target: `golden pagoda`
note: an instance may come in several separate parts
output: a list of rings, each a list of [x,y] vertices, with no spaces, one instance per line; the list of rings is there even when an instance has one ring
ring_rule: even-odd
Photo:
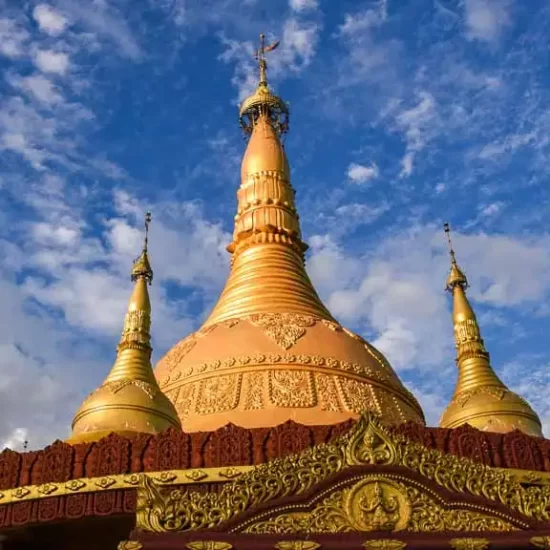
[[[307,425],[330,425],[358,416],[366,410],[377,412],[387,424],[398,424],[411,420],[424,425],[423,413],[416,399],[403,385],[383,355],[360,336],[343,327],[335,320],[319,298],[305,270],[304,252],[308,249],[302,238],[294,191],[291,185],[289,163],[279,136],[288,131],[288,107],[267,85],[265,53],[275,48],[277,43],[266,46],[263,36],[257,53],[260,75],[258,89],[240,106],[240,124],[249,140],[241,165],[241,185],[237,193],[238,202],[233,239],[227,250],[232,254],[230,275],[220,298],[201,328],[175,345],[159,362],[155,371],[161,388],[172,400],[187,432],[211,431],[230,423],[246,428],[269,427],[291,420]]]
[[[182,428],[172,404],[159,388],[151,367],[151,357],[152,349],[150,343],[151,308],[147,285],[152,283],[153,274],[148,255],[148,232],[151,215],[147,213],[145,221],[145,236],[142,254],[135,260],[131,274],[131,279],[135,284],[128,306],[121,339],[118,346],[116,360],[109,374],[101,386],[89,395],[82,404],[73,421],[70,443],[98,440],[114,432],[124,435],[132,435],[138,433],[159,433],[170,427]]]
[[[458,378],[452,400],[444,412],[440,420],[440,426],[446,428],[454,428],[467,423],[481,430],[503,433],[518,429],[530,435],[542,437],[541,424],[537,415],[525,400],[507,388],[491,367],[489,354],[485,348],[475,313],[470,305],[465,292],[468,286],[467,278],[457,264],[451,241],[449,224],[445,224],[445,232],[448,241],[451,260],[451,267],[445,288],[453,295],[453,314],[454,330],[457,353]]]
[[[0,453],[0,550],[80,549],[125,550],[417,550],[441,548],[473,550],[550,548],[550,441],[540,438],[540,422],[528,405],[504,386],[491,369],[474,313],[465,296],[467,281],[451,252],[452,265],[447,287],[453,293],[459,376],[455,397],[441,423],[458,429],[426,427],[420,407],[379,352],[335,320],[318,297],[305,271],[303,242],[291,184],[289,165],[279,137],[288,130],[288,108],[267,85],[265,54],[277,45],[266,46],[262,35],[258,53],[260,85],[241,107],[241,125],[250,138],[243,161],[233,239],[227,250],[232,254],[231,273],[216,306],[201,328],[174,347],[157,365],[158,385],[151,367],[149,285],[154,277],[146,248],[150,215],[146,215],[144,248],[132,269],[134,285],[116,361],[107,379],[82,405],[73,422],[73,434],[68,442],[56,441],[41,450],[20,453],[7,449]]]

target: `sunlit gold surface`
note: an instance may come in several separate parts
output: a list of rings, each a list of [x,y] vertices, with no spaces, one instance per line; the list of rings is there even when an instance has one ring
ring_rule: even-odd
[[[419,532],[479,532],[532,531],[534,523],[550,521],[550,487],[543,485],[524,484],[508,470],[493,468],[472,460],[442,453],[401,436],[394,436],[373,414],[365,414],[349,432],[331,443],[313,446],[296,455],[280,458],[253,468],[230,483],[209,491],[201,490],[167,491],[150,476],[141,476],[137,499],[136,525],[139,530],[159,533],[209,530],[222,531],[230,520],[230,533],[344,533],[375,530]]]
[[[152,370],[150,359],[151,355],[150,336],[151,308],[147,286],[153,277],[146,248],[134,264],[132,274],[135,285],[128,305],[123,331],[114,366],[103,384],[86,398],[74,418],[69,443],[98,440],[112,432],[127,435],[138,433],[158,433],[172,426],[177,428],[181,426],[176,412],[171,402],[160,390]]]
[[[232,269],[224,289],[210,316],[199,331],[178,343],[158,364],[155,372],[160,385],[175,405],[186,431],[214,430],[230,422],[247,428],[268,427],[290,420],[310,425],[327,425],[358,417],[365,410],[376,410],[389,425],[409,420],[424,423],[423,414],[416,400],[403,386],[383,356],[358,336],[347,331],[337,324],[317,295],[305,270],[303,254],[307,247],[302,238],[287,158],[279,137],[282,130],[270,102],[261,103],[262,94],[257,92],[252,103],[245,103],[240,116],[247,115],[252,126],[250,139],[243,158],[233,241],[228,248],[232,255]]]
[[[451,247],[451,270],[447,282],[447,289],[453,294],[453,321],[457,354],[458,378],[452,401],[442,415],[440,422],[440,427],[453,428],[466,423],[481,430],[497,432],[506,432],[518,429],[530,435],[542,436],[541,425],[539,418],[526,401],[508,389],[492,369],[475,314],[466,296],[467,279],[456,263],[454,252]]]

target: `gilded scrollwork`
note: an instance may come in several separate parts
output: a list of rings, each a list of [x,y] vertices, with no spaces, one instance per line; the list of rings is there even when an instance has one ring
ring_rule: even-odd
[[[313,407],[316,403],[316,392],[313,383],[313,373],[302,370],[281,370],[274,370],[269,372],[269,393],[270,401],[275,405],[281,407]]]
[[[454,532],[471,531],[504,532],[518,529],[513,524],[500,517],[493,516],[487,511],[483,512],[467,509],[465,505],[459,508],[455,506],[448,509],[429,494],[426,488],[417,488],[404,481],[396,481],[383,476],[366,476],[351,487],[332,493],[325,497],[309,511],[274,512],[274,515],[246,526],[245,532],[256,534],[295,534],[305,532],[331,534],[349,532],[394,532],[398,531],[421,532]]]
[[[466,537],[462,538],[455,538],[450,540],[449,543],[453,550],[488,550],[489,546],[489,540],[483,538],[479,538]]]
[[[196,404],[196,409],[199,414],[207,414],[226,411],[234,409],[237,405],[239,401],[242,381],[242,374],[237,373],[204,379],[200,381],[200,387]]]
[[[146,394],[150,399],[154,399],[154,398],[158,392],[158,388],[156,385],[142,380],[130,378],[124,378],[105,383],[102,387],[109,390],[114,394],[118,393],[128,386],[133,386],[138,388]]]
[[[190,550],[230,550],[234,547],[231,544],[223,541],[200,540],[198,541],[192,541],[186,544],[186,548]]]
[[[408,440],[402,436],[392,436],[375,415],[365,414],[351,431],[334,443],[318,445],[297,455],[283,458],[256,467],[225,486],[217,493],[198,493],[192,490],[176,490],[167,495],[162,494],[149,477],[143,477],[139,493],[138,527],[151,531],[174,531],[213,528],[252,507],[291,495],[300,495],[327,478],[352,466],[363,465],[377,465],[400,466],[423,477],[456,494],[470,494],[507,507],[510,511],[520,513],[526,520],[515,519],[492,513],[491,508],[483,510],[470,510],[467,506],[459,511],[447,511],[444,521],[434,516],[426,516],[416,510],[426,510],[426,504],[415,506],[426,498],[434,502],[434,497],[411,485],[406,494],[411,504],[411,518],[408,528],[420,530],[457,529],[466,529],[466,521],[490,530],[529,529],[528,519],[550,522],[550,487],[546,485],[524,487],[510,473],[488,467],[468,459],[447,455]],[[310,525],[311,517],[297,516],[292,520],[306,526]],[[382,487],[382,498],[397,497]]]
[[[121,541],[118,545],[117,549],[120,550],[140,550],[144,547],[143,546],[140,542],[136,541]]]
[[[407,544],[401,541],[394,539],[376,539],[367,541],[363,545],[364,550],[404,550],[407,546]]]
[[[317,550],[321,545],[313,541],[301,540],[293,540],[291,541],[282,541],[274,545],[277,550]]]
[[[529,539],[530,544],[536,548],[538,548],[544,550],[550,550],[550,536],[535,536]]]
[[[268,336],[283,349],[290,349],[300,338],[306,334],[306,329],[315,325],[317,319],[310,316],[291,313],[263,313],[252,315],[248,317],[248,321],[255,326],[261,328],[267,336]]]

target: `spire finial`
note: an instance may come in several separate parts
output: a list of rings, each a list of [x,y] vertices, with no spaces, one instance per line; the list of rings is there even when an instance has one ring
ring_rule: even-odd
[[[258,62],[260,71],[260,85],[267,85],[267,63],[265,57],[266,53],[273,50],[277,48],[280,42],[281,41],[276,41],[271,44],[266,46],[265,41],[265,36],[262,32],[260,35],[260,46],[255,52],[255,58]]]
[[[458,266],[456,259],[455,252],[453,247],[450,232],[451,234],[450,224],[447,222],[444,223],[444,229],[451,259],[451,269],[446,284],[446,290],[451,292],[456,286],[460,286],[464,291],[468,286],[468,282],[466,276]]]
[[[147,253],[148,247],[148,243],[149,223],[150,225],[152,219],[152,215],[150,211],[147,211],[145,215],[145,221],[144,223],[145,227],[144,244],[143,251]]]
[[[260,82],[255,92],[244,100],[240,107],[239,116],[240,125],[246,135],[251,135],[261,115],[267,117],[270,121],[277,134],[281,135],[288,131],[288,121],[289,113],[288,106],[277,96],[270,91],[267,82],[267,70],[266,53],[278,48],[280,41],[276,41],[268,45],[265,42],[265,35],[260,33],[260,44],[253,54],[258,63],[260,75]]]
[[[152,218],[151,212],[147,211],[145,215],[145,219],[144,223],[145,227],[143,249],[141,255],[134,261],[131,274],[131,280],[135,282],[140,278],[146,279],[151,284],[153,277],[153,273],[148,256],[148,242],[149,228]]]

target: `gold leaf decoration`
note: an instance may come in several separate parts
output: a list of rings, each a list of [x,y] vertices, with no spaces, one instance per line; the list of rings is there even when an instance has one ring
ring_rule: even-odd
[[[37,488],[38,492],[45,495],[49,495],[57,491],[59,487],[55,484],[50,483],[46,483],[46,484],[41,485]]]
[[[532,529],[533,521],[550,522],[550,485],[524,487],[511,472],[495,469],[473,461],[427,448],[402,436],[393,436],[375,415],[368,413],[361,417],[352,430],[336,441],[317,445],[296,455],[285,457],[257,466],[214,492],[198,492],[191,489],[172,491],[165,496],[149,477],[144,475],[138,493],[137,528],[154,532],[212,529],[248,510],[288,496],[298,497],[333,475],[359,465],[399,466],[402,473],[389,479],[382,476],[364,475],[354,480],[363,484],[370,503],[375,496],[387,508],[379,507],[388,516],[379,523],[387,529],[401,529],[410,504],[412,511],[404,530],[416,532],[466,531],[510,531],[520,529]],[[340,509],[332,517],[331,529],[335,532],[361,523],[356,516],[344,512],[348,488],[333,492],[322,496],[330,502],[315,501],[309,513],[287,510],[284,515],[271,510],[266,517],[256,517],[254,530],[266,532],[312,532],[311,526],[321,514],[323,508]],[[454,494],[454,507],[446,510],[444,501],[437,500],[437,495],[419,482],[412,482],[408,472],[417,480],[423,478]],[[466,502],[462,506],[460,495],[473,495],[481,498],[488,504],[474,509]],[[492,503],[510,509],[511,515],[493,512]],[[363,526],[367,529],[378,521],[362,518]],[[232,528],[232,533],[251,528],[250,523]],[[417,510],[427,510],[431,508],[438,511],[419,517]],[[268,525],[261,528],[259,522]],[[377,479],[379,486],[372,485]]]
[[[482,538],[456,538],[449,541],[450,546],[455,550],[487,550],[489,547],[489,540]]]
[[[529,541],[534,547],[545,550],[550,550],[550,536],[535,536],[531,538],[530,537]]]
[[[230,550],[234,547],[230,543],[219,541],[193,541],[186,544],[186,548],[190,550]]]
[[[136,541],[121,541],[118,546],[118,550],[140,550],[144,547],[143,546],[140,542]]]
[[[66,483],[65,486],[68,490],[75,492],[78,491],[86,486],[86,483],[81,480],[77,479],[73,480],[71,480]]]
[[[116,480],[110,477],[104,477],[102,478],[101,478],[95,483],[97,487],[100,487],[101,489],[105,489],[111,486],[116,483]]]
[[[208,474],[201,470],[192,470],[186,474],[186,477],[194,481],[198,481],[208,477]]]
[[[366,541],[363,545],[364,550],[401,550],[405,549],[407,545],[403,542],[398,540],[392,539],[377,539]]]
[[[283,349],[290,349],[300,338],[306,334],[306,328],[315,325],[316,319],[309,316],[291,313],[264,313],[251,315],[248,319],[250,323],[257,327],[262,329],[267,336],[268,336]]]
[[[296,540],[292,541],[282,541],[274,545],[279,550],[316,550],[321,547],[319,544],[313,541],[307,541]]]

